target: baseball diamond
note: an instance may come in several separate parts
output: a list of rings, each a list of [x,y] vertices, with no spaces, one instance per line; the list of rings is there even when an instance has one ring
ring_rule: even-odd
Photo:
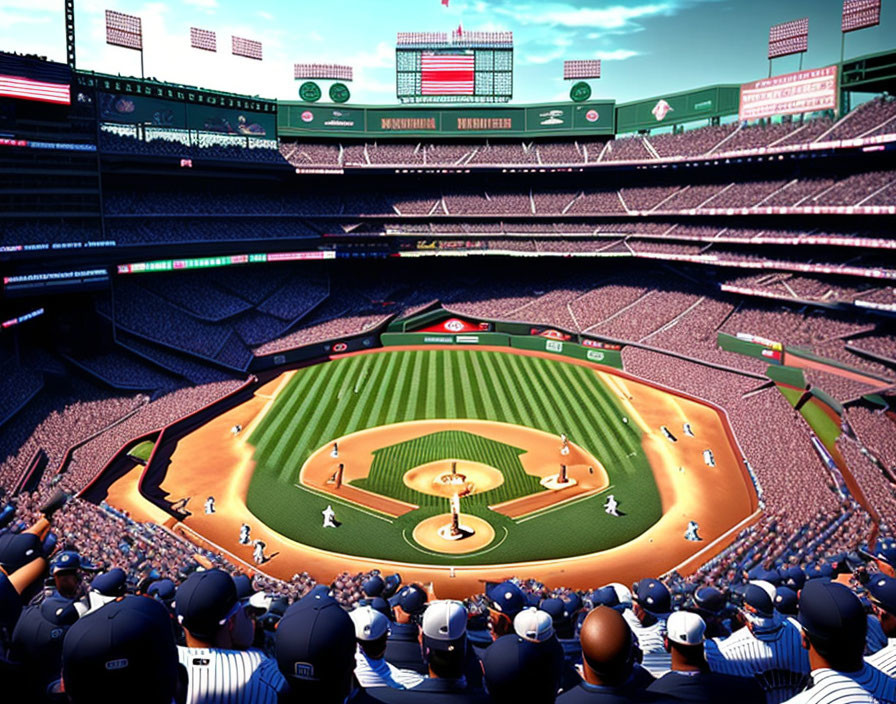
[[[670,569],[717,554],[756,514],[756,494],[723,413],[707,403],[650,384],[608,367],[542,352],[495,347],[435,347],[392,347],[331,357],[329,361],[286,372],[257,387],[251,399],[224,412],[177,439],[159,489],[170,496],[215,495],[216,515],[192,513],[174,527],[249,560],[250,549],[237,543],[241,524],[248,523],[274,556],[264,570],[280,576],[300,570],[324,573],[337,562],[362,568],[399,566],[403,573],[440,584],[443,593],[460,593],[474,580],[495,578],[525,564],[539,563],[546,580],[566,584],[595,579],[596,570],[637,577],[645,558]],[[451,521],[451,494],[439,483],[449,472],[459,473],[460,524],[482,528],[449,545],[438,530]],[[137,489],[123,481],[113,485],[109,499],[131,506]],[[700,542],[683,539],[690,520],[700,523]],[[681,432],[673,443],[661,429],[682,428],[687,422],[694,437]],[[330,505],[335,513],[336,528],[322,526],[321,514]],[[709,446],[717,466],[708,468],[701,457]],[[610,493],[618,506],[615,516],[603,509]],[[568,483],[556,485],[563,464]],[[246,429],[236,438],[230,431],[237,424]]]

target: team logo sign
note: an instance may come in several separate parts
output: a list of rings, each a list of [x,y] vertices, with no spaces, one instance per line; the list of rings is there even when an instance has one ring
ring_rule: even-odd
[[[350,92],[347,86],[342,83],[334,83],[329,90],[329,95],[331,100],[336,103],[346,103],[350,97]]]
[[[587,112],[585,116],[586,120],[593,123],[598,121],[600,116],[597,110],[592,109]]]
[[[347,346],[346,343],[341,342],[333,345],[333,352],[339,353],[343,352],[347,350]]]
[[[452,332],[460,332],[464,330],[465,326],[463,322],[457,319],[448,319],[444,324],[445,329]]]
[[[559,341],[552,340],[548,340],[545,347],[547,351],[558,353],[562,352],[563,348],[563,343]]]
[[[307,81],[302,84],[299,89],[299,95],[302,100],[306,102],[316,102],[320,99],[322,94],[319,86],[315,83],[311,81]]]
[[[586,354],[587,358],[592,361],[602,361],[604,358],[604,353],[599,351],[593,350],[588,350]]]
[[[301,118],[303,122],[308,123],[312,122],[314,118],[314,114],[310,110],[306,110],[301,114]]]
[[[591,98],[592,92],[590,85],[584,81],[580,81],[573,85],[570,91],[570,98],[575,102],[583,102]]]
[[[660,99],[651,111],[657,121],[662,121],[666,117],[668,113],[674,110],[665,99]]]

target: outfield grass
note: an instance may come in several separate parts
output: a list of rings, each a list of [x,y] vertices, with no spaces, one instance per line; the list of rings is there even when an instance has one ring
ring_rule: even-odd
[[[324,549],[375,558],[438,564],[484,564],[569,556],[603,550],[633,539],[661,517],[661,503],[649,464],[641,448],[641,430],[620,420],[624,414],[616,398],[591,369],[550,359],[472,349],[444,350],[396,350],[383,353],[354,356],[298,370],[248,440],[255,448],[256,467],[246,500],[251,511],[272,528],[298,541]],[[543,514],[512,520],[473,502],[466,509],[490,521],[499,536],[487,552],[451,557],[426,553],[412,543],[410,533],[419,520],[444,511],[443,504],[428,505],[397,519],[389,519],[297,485],[300,468],[312,452],[343,435],[363,429],[409,420],[454,418],[485,419],[522,425],[557,435],[566,433],[570,441],[592,453],[606,468],[611,485],[604,493]],[[417,456],[427,458],[413,464],[449,457],[458,448],[448,445],[440,451],[438,446],[416,447]],[[331,502],[342,525],[338,531],[322,529],[320,511]],[[623,520],[605,515],[602,506],[606,492],[613,492],[626,516]],[[484,461],[481,454],[463,459]]]
[[[154,448],[155,443],[152,441],[144,441],[139,443],[130,449],[127,454],[131,457],[146,463],[149,459]]]

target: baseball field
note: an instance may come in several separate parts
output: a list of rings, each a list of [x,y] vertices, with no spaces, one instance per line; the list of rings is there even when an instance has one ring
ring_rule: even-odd
[[[535,576],[546,584],[587,588],[611,580],[630,581],[676,569],[686,573],[716,555],[759,515],[757,495],[723,411],[707,403],[598,364],[543,352],[495,347],[390,347],[332,357],[327,361],[281,374],[255,385],[248,398],[221,411],[183,433],[160,441],[162,459],[149,460],[164,475],[151,491],[171,502],[188,500],[186,514],[173,517],[143,492],[144,469],[139,466],[112,484],[106,500],[139,520],[159,522],[197,542],[252,566],[253,545],[238,542],[241,524],[250,526],[251,538],[265,543],[263,572],[286,579],[303,570],[324,581],[343,571],[399,570],[405,579],[435,583],[443,597],[474,593],[484,581],[515,574]],[[444,532],[452,526],[451,500],[458,495],[460,538],[449,539]],[[215,513],[202,511],[207,496],[215,496]],[[326,507],[332,507],[334,526],[324,526]],[[696,541],[685,538],[692,524],[700,526]],[[612,494],[616,511],[605,510]]]
[[[660,496],[642,445],[642,429],[622,420],[627,414],[608,387],[588,368],[543,358],[469,349],[443,350],[398,350],[343,358],[297,371],[247,440],[254,448],[255,469],[246,501],[250,510],[268,526],[293,539],[318,548],[372,558],[435,564],[492,564],[573,556],[600,551],[631,540],[661,518]],[[420,507],[396,517],[325,490],[327,485],[299,481],[302,468],[314,452],[358,431],[414,421],[470,419],[534,429],[545,433],[556,461],[549,469],[558,473],[562,461],[560,435],[595,458],[607,470],[609,485],[599,491],[513,519],[488,507],[544,491],[537,476],[526,472],[519,458],[528,450],[469,431],[428,432],[423,425],[418,436],[399,442],[385,435],[365,478],[353,479],[348,485]],[[492,544],[466,555],[444,554],[415,543],[412,530],[423,519],[449,512],[449,498],[416,491],[402,480],[410,469],[440,460],[476,462],[499,470],[505,479],[500,487],[463,498],[461,510],[489,521],[498,536]],[[321,509],[331,503],[341,524],[337,530],[322,530]],[[602,508],[607,493],[613,493],[626,520],[607,515]],[[351,444],[341,441],[343,457],[331,459],[325,474],[332,475]],[[571,475],[588,473],[583,462]]]

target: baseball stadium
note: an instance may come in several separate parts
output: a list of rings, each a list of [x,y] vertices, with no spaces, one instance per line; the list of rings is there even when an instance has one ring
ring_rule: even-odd
[[[590,684],[607,688],[591,655],[609,647],[588,623],[624,628],[620,701],[643,701],[630,679],[642,670],[650,693],[700,640],[698,671],[734,678],[702,702],[742,688],[746,702],[804,702],[806,682],[825,687],[816,665],[829,642],[849,643],[853,632],[827,633],[817,611],[862,608],[863,677],[854,680],[882,702],[896,701],[896,192],[896,10],[888,0],[848,0],[826,7],[761,1],[730,61],[683,71],[664,93],[645,66],[605,47],[608,36],[642,34],[663,58],[662,37],[693,21],[714,48],[733,2],[669,2],[662,11],[626,0],[564,11],[460,0],[434,0],[422,16],[365,15],[380,49],[362,43],[339,54],[284,47],[281,35],[226,38],[211,25],[233,8],[177,8],[183,41],[163,60],[174,8],[162,28],[149,9],[126,1],[102,12],[67,0],[51,13],[59,24],[58,50],[30,49],[0,31],[0,267],[3,271],[0,398],[0,668],[23,687],[20,701],[97,702],[99,682],[124,682],[144,664],[95,613],[164,607],[167,621],[151,651],[176,653],[183,672],[155,701],[168,702],[417,701],[433,678],[455,679],[460,702],[582,702]],[[734,642],[770,626],[790,634],[797,660],[745,670]],[[346,692],[321,674],[333,644],[315,642],[362,618],[373,638],[352,630]],[[423,648],[417,674],[367,643],[397,638],[410,623]],[[513,635],[519,663],[550,641],[566,665],[490,665],[488,652]],[[477,664],[475,676],[445,676],[426,645],[451,640]],[[213,676],[203,648],[258,658],[242,675]],[[145,661],[155,687],[168,687],[165,661]],[[330,621],[325,629],[297,631],[301,613]],[[236,636],[243,610],[253,619],[248,643]],[[430,629],[425,614],[438,612],[451,638]],[[314,31],[339,38],[331,14]],[[827,610],[815,606],[818,590],[835,590]],[[549,59],[536,55],[542,40],[561,50]],[[537,676],[556,687],[533,698]],[[458,603],[466,635],[450,624]]]

